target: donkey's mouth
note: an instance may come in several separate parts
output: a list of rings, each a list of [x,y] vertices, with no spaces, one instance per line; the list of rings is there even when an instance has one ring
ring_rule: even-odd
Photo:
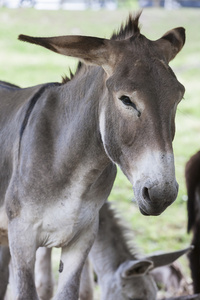
[[[159,213],[153,212],[155,213],[147,213],[143,208],[139,207],[139,209],[142,215],[147,216],[152,216],[150,215],[155,216],[157,216],[161,214],[159,211]]]
[[[150,214],[146,213],[143,209],[139,207],[140,211],[142,214],[142,215],[146,216],[150,216]]]

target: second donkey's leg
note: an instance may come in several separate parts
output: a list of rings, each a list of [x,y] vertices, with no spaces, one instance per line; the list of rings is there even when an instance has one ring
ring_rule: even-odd
[[[81,275],[80,287],[79,296],[79,300],[93,300],[94,285],[94,281],[93,270],[91,266],[89,259],[87,259],[84,265]]]

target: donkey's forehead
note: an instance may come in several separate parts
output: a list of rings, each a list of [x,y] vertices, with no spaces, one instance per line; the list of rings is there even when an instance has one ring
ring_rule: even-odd
[[[142,103],[151,104],[152,105],[157,103],[164,104],[164,108],[170,107],[179,102],[183,97],[185,90],[184,86],[179,82],[171,69],[164,61],[154,57],[155,58],[149,59],[139,58],[135,60],[130,61],[125,64],[120,64],[116,70],[113,74],[107,81],[107,86],[110,92],[114,92],[115,96],[119,98],[123,95],[129,96],[135,103],[135,100],[141,109]]]
[[[161,59],[154,56],[150,57],[138,56],[133,55],[132,57],[125,58],[118,62],[118,63],[115,67],[113,74],[107,81],[107,86],[112,88],[115,92],[121,89],[131,89],[131,91],[134,89],[141,89],[145,90],[151,83],[151,89],[155,85],[164,83],[166,87],[171,87],[171,89],[179,87],[180,84],[177,79],[171,68]]]
[[[156,67],[165,67],[165,69],[168,69],[168,64],[166,63],[157,46],[154,42],[149,40],[145,36],[140,37],[140,36],[134,39],[130,38],[126,40],[118,42],[118,44],[113,55],[113,70],[119,74],[126,73],[126,76],[133,72],[137,70],[141,73],[142,72],[146,74],[153,68],[155,68],[155,61],[156,63]]]
[[[150,40],[140,33],[139,35],[133,36],[132,37],[122,41],[118,41],[118,48],[120,53],[122,57],[126,57],[126,59],[133,57],[136,59],[140,58],[157,57],[162,58],[163,55],[155,41]],[[114,45],[117,47],[117,44]]]

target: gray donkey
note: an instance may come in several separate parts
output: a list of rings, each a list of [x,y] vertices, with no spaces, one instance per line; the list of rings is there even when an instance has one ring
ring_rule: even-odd
[[[116,164],[118,164],[131,183],[141,212],[146,215],[160,215],[176,198],[179,189],[175,176],[174,158],[172,143],[175,133],[175,115],[177,106],[184,94],[184,88],[177,79],[168,64],[183,47],[185,40],[185,30],[181,28],[173,29],[154,42],[150,40],[140,33],[139,14],[135,17],[131,16],[125,26],[110,39],[79,36],[68,36],[43,38],[20,35],[20,40],[39,45],[57,53],[78,58],[84,62],[71,80],[62,84],[50,83],[22,89],[10,85],[0,84],[0,243],[0,257],[7,257],[0,261],[1,287],[0,294],[4,293],[7,282],[7,262],[11,253],[17,287],[16,300],[38,300],[34,277],[34,270],[36,250],[40,247],[58,247],[62,248],[58,289],[55,296],[55,300],[78,300],[80,275],[86,258],[95,239],[98,229],[99,210],[110,194],[116,174]]]
[[[98,235],[90,252],[89,257],[91,261],[98,278],[98,283],[101,288],[101,300],[128,300],[132,299],[149,300],[156,300],[157,290],[154,274],[150,272],[159,267],[173,263],[178,258],[193,248],[192,246],[180,251],[154,255],[152,256],[143,256],[139,254],[135,245],[130,241],[130,229],[124,226],[121,219],[117,217],[115,212],[107,201],[100,211],[100,219]],[[90,299],[82,296],[81,300],[88,300]],[[84,288],[79,295],[84,295]],[[84,287],[83,282],[81,287]]]

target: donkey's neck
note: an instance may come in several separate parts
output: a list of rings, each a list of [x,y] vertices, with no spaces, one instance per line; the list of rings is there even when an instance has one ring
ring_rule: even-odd
[[[105,88],[105,84],[103,78],[104,71],[98,67],[90,67],[89,70],[85,70],[86,66],[68,83],[62,87],[62,101],[64,101],[65,107],[65,126],[62,126],[62,135],[66,137],[69,141],[64,151],[65,155],[70,146],[73,145],[73,153],[81,156],[82,164],[84,159],[91,160],[96,164],[95,168],[101,167],[102,169],[111,162],[110,161],[105,153],[101,138],[99,127],[99,108]]]
[[[107,280],[106,277],[113,274],[122,263],[128,260],[137,259],[136,249],[128,243],[128,229],[124,227],[117,217],[113,209],[111,209],[109,204],[107,201],[103,206],[100,211],[99,229],[97,237],[90,253],[90,260],[91,258],[96,273],[100,280],[100,281]]]
[[[43,114],[40,120],[43,131],[46,125],[49,132],[48,137],[48,152],[45,157],[51,163],[53,158],[52,168],[48,167],[49,172],[52,170],[54,176],[58,182],[65,180],[63,184],[67,189],[73,185],[73,191],[77,190],[79,194],[79,198],[89,199],[94,198],[94,192],[101,200],[100,205],[108,196],[113,183],[115,170],[113,168],[113,164],[108,157],[105,152],[101,138],[99,127],[99,105],[103,98],[103,94],[105,90],[104,71],[99,67],[92,67],[87,70],[80,71],[72,80],[65,84],[51,89],[44,102]],[[99,181],[104,185],[104,190],[100,189]],[[98,201],[97,197],[93,200]],[[46,119],[44,120],[44,113]],[[51,126],[54,128],[49,128]]]
[[[107,166],[110,162],[104,150],[99,129],[99,107],[102,96],[102,92],[104,91],[103,70],[98,67],[94,67],[88,70],[80,70],[76,76],[70,81],[52,90],[51,94],[47,101],[48,110],[54,111],[53,112],[55,122],[54,124],[54,128],[57,153],[59,152],[58,160],[55,165],[59,166],[59,162],[63,165],[63,158],[65,161],[65,165],[74,160],[74,167],[80,160],[82,165],[85,159],[93,160],[95,163],[103,168]],[[54,99],[57,99],[56,104],[54,104]]]

